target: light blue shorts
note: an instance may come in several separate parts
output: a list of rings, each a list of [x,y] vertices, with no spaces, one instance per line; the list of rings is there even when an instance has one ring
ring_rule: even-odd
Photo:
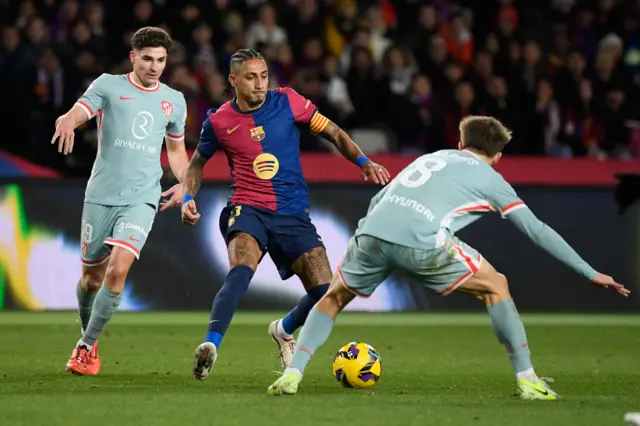
[[[387,242],[368,235],[359,235],[351,238],[345,255],[338,270],[346,287],[355,294],[362,297],[369,297],[375,290],[390,274],[396,270],[402,271],[431,290],[443,295],[453,292],[475,273],[479,270],[483,258],[477,251],[455,237],[450,237],[444,246],[433,249],[418,249]]]
[[[81,242],[81,256],[82,264],[89,267],[100,265],[107,261],[113,246],[118,246],[130,251],[138,259],[155,219],[156,209],[149,204],[144,203],[124,206],[109,206],[85,202],[82,217]]]

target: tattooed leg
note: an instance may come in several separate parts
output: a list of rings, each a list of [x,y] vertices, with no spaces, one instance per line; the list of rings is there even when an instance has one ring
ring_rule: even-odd
[[[302,282],[307,292],[317,286],[330,283],[333,275],[331,269],[329,261],[324,247],[317,247],[305,253],[296,260],[292,265],[292,269]]]
[[[204,342],[196,348],[193,366],[193,376],[200,380],[205,380],[217,358],[218,349],[235,312],[239,298],[245,293],[261,257],[261,250],[257,241],[247,233],[235,233],[228,245],[228,254],[231,268],[222,286],[216,295],[213,302],[207,331]]]
[[[277,327],[281,335],[286,337],[292,335],[294,331],[303,325],[309,313],[313,307],[327,291],[332,278],[332,274],[329,261],[326,254],[324,247],[317,247],[301,256],[292,264],[292,269],[301,280],[306,290],[307,294],[301,298],[298,304],[283,319],[278,322]]]
[[[238,233],[233,235],[228,247],[229,262],[231,268],[213,302],[207,335],[205,340],[212,343],[218,347],[230,323],[236,309],[239,298],[245,293],[248,288],[251,279],[256,269],[262,253],[259,245],[253,237],[245,233]]]

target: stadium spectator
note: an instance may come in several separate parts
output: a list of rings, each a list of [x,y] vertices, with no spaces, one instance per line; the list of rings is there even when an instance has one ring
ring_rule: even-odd
[[[384,131],[391,151],[418,153],[454,146],[458,136],[455,122],[467,113],[493,114],[514,129],[514,139],[506,151],[518,154],[628,158],[639,155],[638,94],[640,83],[640,34],[636,2],[617,0],[551,0],[546,9],[534,2],[456,0],[423,1],[305,0],[269,2],[256,0],[139,0],[131,4],[121,2],[65,0],[61,2],[26,0],[0,2],[0,92],[13,102],[1,105],[0,112],[23,135],[20,142],[7,142],[8,149],[34,160],[54,164],[56,160],[43,153],[54,116],[67,108],[101,72],[122,73],[131,69],[128,61],[116,62],[127,55],[131,31],[148,24],[167,29],[176,40],[164,80],[184,93],[189,105],[187,143],[193,146],[198,139],[198,125],[208,107],[220,105],[231,97],[226,82],[229,56],[238,48],[255,47],[265,54],[271,65],[271,86],[291,86],[323,106],[332,119],[349,129],[366,127]],[[86,145],[67,159],[66,167],[89,168],[95,154],[95,124],[88,125],[78,136]],[[325,145],[310,138],[302,141],[303,150],[325,149]]]

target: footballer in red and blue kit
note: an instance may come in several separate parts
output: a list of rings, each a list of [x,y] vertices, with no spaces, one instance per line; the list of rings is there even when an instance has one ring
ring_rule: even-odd
[[[262,56],[253,49],[241,49],[231,57],[229,82],[235,89],[236,97],[219,108],[209,110],[203,124],[198,146],[187,169],[182,210],[183,222],[194,225],[200,217],[194,199],[199,188],[205,164],[218,150],[224,151],[229,161],[232,183],[227,205],[220,214],[220,230],[227,243],[231,269],[214,300],[205,342],[196,349],[193,376],[203,381],[217,358],[218,349],[236,308],[239,297],[247,290],[251,279],[263,256],[268,252],[283,280],[297,274],[308,292],[287,316],[270,324],[269,333],[280,349],[282,363],[285,368],[292,357],[294,347],[293,332],[302,326],[313,305],[326,293],[333,276],[322,240],[309,216],[309,191],[303,175],[300,159],[300,128],[305,127],[314,135],[320,135],[331,141],[345,157],[360,167],[363,179],[386,185],[390,178],[386,170],[366,157],[344,131],[321,114],[313,103],[290,88],[268,89],[268,68]]]
[[[251,206],[280,215],[307,215],[309,211],[309,192],[301,169],[299,143],[299,124],[308,125],[312,133],[317,134],[325,127],[329,120],[319,116],[313,119],[318,110],[313,103],[289,88],[281,88],[267,91],[264,104],[258,109],[247,113],[240,111],[235,100],[226,103],[217,110],[209,110],[207,118],[204,122],[197,151],[204,158],[208,159],[220,148],[228,155],[233,181],[232,190],[229,199],[230,204],[242,204]]]
[[[309,217],[309,191],[303,176],[300,160],[298,123],[309,124],[312,132],[318,133],[326,124],[327,118],[312,120],[317,111],[314,105],[292,89],[284,88],[268,91],[262,108],[249,113],[241,112],[234,100],[225,104],[216,111],[210,110],[204,123],[197,150],[203,158],[208,159],[220,148],[228,155],[233,181],[227,207],[222,212],[220,218],[220,228],[225,239],[237,232],[243,232],[252,236],[259,244],[263,252],[268,252],[283,279],[289,279],[293,274],[290,265],[303,254],[317,247],[325,247]]]

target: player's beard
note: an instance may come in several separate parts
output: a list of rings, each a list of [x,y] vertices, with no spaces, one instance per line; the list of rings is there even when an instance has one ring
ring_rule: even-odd
[[[257,96],[251,96],[246,101],[248,106],[253,109],[258,107],[261,106],[264,101],[264,97],[261,98]]]

